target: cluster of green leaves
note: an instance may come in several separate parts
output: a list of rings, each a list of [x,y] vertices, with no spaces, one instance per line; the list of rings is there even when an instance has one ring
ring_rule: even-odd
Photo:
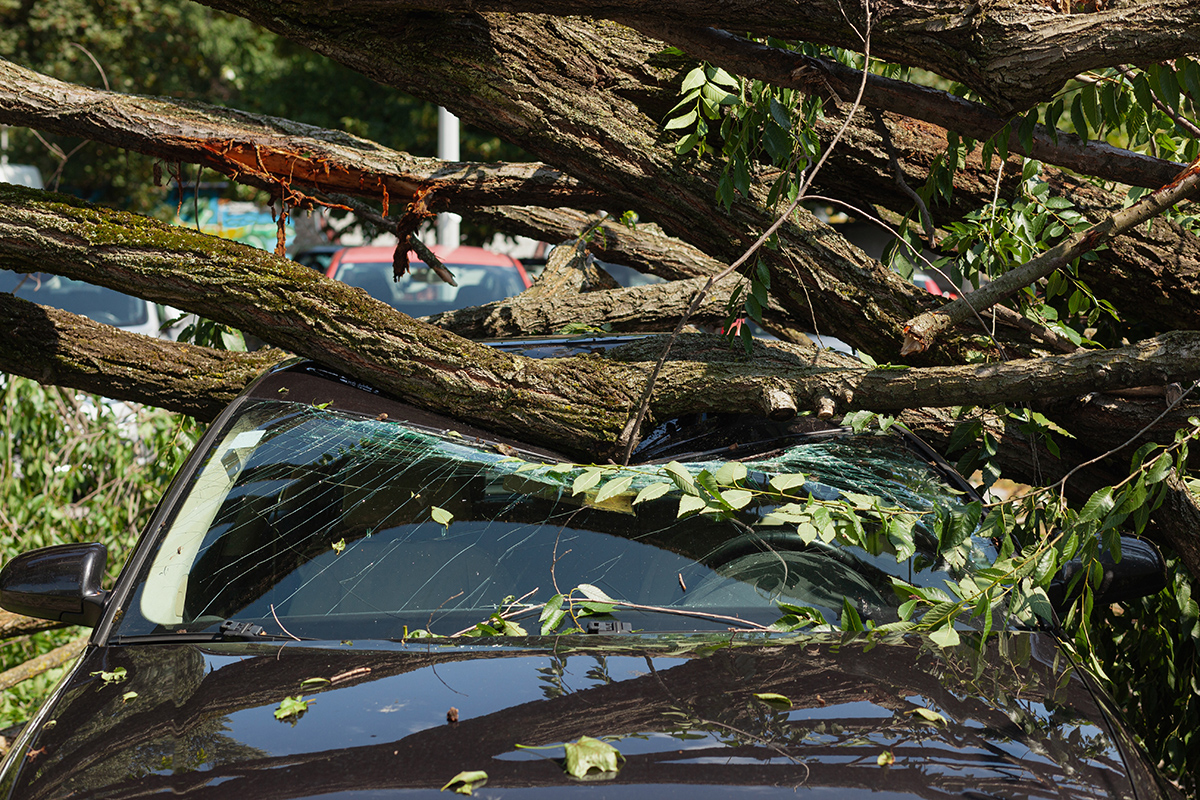
[[[783,197],[793,201],[799,191],[797,164],[805,166],[818,155],[820,143],[813,130],[813,124],[822,111],[821,99],[804,95],[794,90],[732,76],[718,67],[701,63],[683,75],[679,103],[667,113],[664,130],[675,136],[674,149],[677,154],[696,158],[715,157],[723,163],[717,189],[717,200],[726,207],[730,207],[738,195],[749,198],[754,175],[768,169],[776,174],[766,201],[771,206]]]
[[[3,529],[3,561],[34,548],[73,542],[101,542],[107,545],[109,581],[115,576],[166,485],[199,436],[199,428],[190,420],[160,410],[116,408],[102,399],[52,387],[43,387],[27,379],[3,376],[4,421],[0,444],[0,520]],[[0,702],[0,728],[27,719],[62,670],[53,670],[4,692]],[[79,636],[79,629],[63,629],[7,643],[0,656],[0,669],[10,668]],[[118,419],[127,410],[133,417]]]

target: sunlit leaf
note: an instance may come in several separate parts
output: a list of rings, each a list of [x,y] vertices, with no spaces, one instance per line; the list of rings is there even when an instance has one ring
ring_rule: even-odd
[[[770,486],[780,492],[785,492],[789,489],[803,485],[807,480],[806,476],[802,474],[797,473],[795,474],[782,474],[773,476],[769,482]]]
[[[947,648],[957,646],[961,640],[957,631],[951,625],[938,629],[930,633],[930,638],[934,643],[943,648]]]
[[[461,771],[448,781],[440,790],[444,791],[450,789],[457,793],[470,796],[474,790],[486,784],[488,777],[484,770]]]
[[[927,708],[922,707],[918,707],[909,712],[910,714],[936,726],[944,726],[949,723],[944,716]]]
[[[753,696],[760,701],[774,708],[787,710],[793,708],[793,702],[787,697],[781,694],[768,692],[766,693],[755,693]]]
[[[590,600],[609,603],[615,601],[602,590],[592,584],[582,583],[575,588],[586,598]]]
[[[703,498],[695,495],[685,494],[680,499],[677,515],[680,518],[690,513],[702,510],[708,507],[707,501]]]
[[[454,517],[452,513],[446,510],[436,506],[431,506],[431,517],[435,522],[444,526],[449,526]]]
[[[582,736],[577,742],[565,744],[565,768],[568,773],[577,778],[583,778],[593,771],[602,773],[617,772],[624,761],[624,757],[615,747],[592,737]]]
[[[624,492],[631,486],[633,479],[633,475],[626,475],[607,482],[599,489],[595,497],[595,503],[601,503]]]
[[[651,484],[640,490],[633,502],[633,506],[660,497],[667,493],[671,489],[672,484],[663,482]]]
[[[594,467],[585,470],[573,480],[572,494],[579,494],[592,488],[600,482],[604,470]]]

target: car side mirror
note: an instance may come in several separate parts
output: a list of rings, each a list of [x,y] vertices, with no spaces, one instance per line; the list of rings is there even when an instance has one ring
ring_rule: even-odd
[[[51,546],[19,555],[6,563],[0,573],[0,607],[14,613],[45,619],[94,627],[102,614],[107,593],[101,586],[106,564],[107,550],[103,544],[90,543]]]
[[[1122,557],[1118,563],[1107,549],[1101,550],[1100,559],[1103,569],[1103,576],[1099,586],[1095,590],[1094,605],[1108,604],[1155,594],[1167,586],[1167,578],[1165,562],[1157,547],[1152,542],[1132,537],[1122,536],[1120,541]],[[1068,597],[1067,591],[1073,579],[1084,567],[1082,561],[1074,559],[1064,565],[1049,587],[1048,596],[1055,609],[1063,613],[1074,598],[1078,596],[1082,581],[1087,579],[1081,576]]]

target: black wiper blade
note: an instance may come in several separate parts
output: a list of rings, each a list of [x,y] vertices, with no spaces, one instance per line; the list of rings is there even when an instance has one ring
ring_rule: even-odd
[[[173,643],[184,644],[245,641],[274,641],[303,640],[302,638],[284,634],[273,634],[266,632],[262,626],[248,622],[233,620],[224,620],[216,630],[190,631],[182,629],[172,632],[164,632],[148,634],[119,636],[113,638],[112,644]]]
[[[220,624],[216,638],[227,641],[252,641],[268,637],[265,630],[262,626],[247,622],[242,622],[234,620],[225,620]]]

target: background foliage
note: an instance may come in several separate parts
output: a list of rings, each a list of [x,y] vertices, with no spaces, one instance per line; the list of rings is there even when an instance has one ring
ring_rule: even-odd
[[[0,556],[5,562],[19,553],[45,546],[76,542],[103,542],[108,548],[108,582],[110,586],[171,478],[199,437],[200,427],[188,418],[155,409],[134,408],[55,387],[44,387],[25,378],[3,377],[3,433],[0,437]],[[0,693],[0,729],[28,719],[61,672],[59,668]],[[0,646],[0,669],[8,669],[82,634],[79,628],[67,628],[3,642]]]

